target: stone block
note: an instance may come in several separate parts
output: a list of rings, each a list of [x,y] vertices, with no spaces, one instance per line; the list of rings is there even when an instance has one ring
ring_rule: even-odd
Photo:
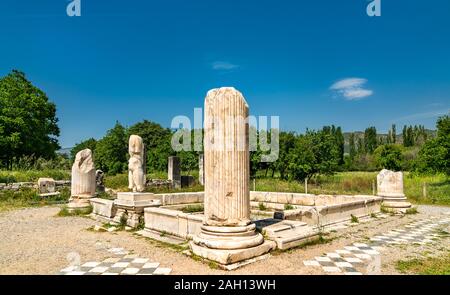
[[[92,198],[94,199],[90,199],[90,202],[93,208],[93,209],[92,213],[100,216],[108,218],[112,218],[115,216],[116,212],[116,207],[114,206],[114,202],[113,200],[109,200],[97,198]]]
[[[54,179],[50,178],[39,178],[38,181],[38,188],[39,194],[55,193],[56,191],[56,184]]]
[[[195,183],[195,179],[194,177],[189,175],[190,176],[183,176],[185,175],[181,176],[181,186],[182,188],[189,187],[193,186]]]
[[[262,231],[265,235],[267,239],[276,242],[277,248],[281,250],[285,250],[291,248],[296,247],[319,238],[319,232],[317,227],[313,227],[304,222],[284,220],[280,222],[273,224],[263,228]]]
[[[223,250],[213,249],[205,247],[200,246],[191,241],[190,244],[193,253],[197,255],[216,262],[222,265],[228,265],[254,258],[263,255],[276,248],[276,243],[272,241],[265,241],[261,244],[255,247],[241,249],[229,250]]]

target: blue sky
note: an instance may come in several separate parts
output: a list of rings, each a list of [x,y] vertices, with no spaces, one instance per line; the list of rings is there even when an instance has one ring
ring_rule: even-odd
[[[82,0],[81,17],[68,17],[66,13],[67,0],[0,0],[0,76],[6,75],[11,69],[21,69],[33,83],[42,89],[57,106],[61,130],[60,143],[64,148],[89,137],[100,138],[117,120],[128,126],[146,118],[169,128],[173,116],[182,115],[192,117],[194,107],[202,107],[206,91],[215,87],[234,86],[244,94],[254,115],[278,115],[282,129],[302,132],[307,128],[317,128],[329,124],[341,125],[345,131],[361,130],[371,125],[383,132],[392,124],[423,124],[428,128],[434,128],[436,117],[450,110],[450,0],[382,0],[382,16],[370,18],[366,13],[367,0],[323,1],[268,0]]]

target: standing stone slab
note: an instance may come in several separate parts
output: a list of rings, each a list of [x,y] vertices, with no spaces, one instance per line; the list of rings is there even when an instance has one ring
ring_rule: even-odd
[[[181,188],[181,165],[180,158],[178,157],[173,156],[168,158],[168,179],[172,181],[173,183],[174,188]]]
[[[217,262],[223,265],[233,264],[262,255],[275,248],[275,243],[271,241],[264,241],[263,236],[255,231],[255,224],[251,223],[250,212],[249,180],[250,176],[249,147],[249,127],[248,122],[249,108],[242,94],[233,88],[222,88],[209,91],[205,100],[204,166],[205,170],[205,218],[201,233],[194,237],[190,245],[195,254]]]
[[[411,208],[413,206],[407,200],[404,194],[403,173],[401,172],[394,172],[389,170],[383,169],[377,176],[377,195],[383,197],[383,202],[382,204],[386,209],[395,213],[405,213],[407,209]]]
[[[95,166],[92,157],[92,151],[88,148],[77,153],[72,169],[71,190],[71,197],[69,201],[68,208],[69,212],[76,210],[87,210],[90,206],[89,200],[95,196],[96,187],[95,170]]]

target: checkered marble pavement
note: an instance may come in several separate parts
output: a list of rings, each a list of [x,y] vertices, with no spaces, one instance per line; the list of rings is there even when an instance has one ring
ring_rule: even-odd
[[[78,266],[70,266],[65,268],[60,271],[59,275],[166,275],[170,274],[171,270],[170,268],[162,268],[158,262],[152,262],[147,258],[141,258],[136,255],[132,255],[127,251],[122,248],[112,248],[107,251],[117,256],[115,257],[109,258],[101,262],[91,261]]]
[[[304,266],[321,267],[324,272],[329,274],[362,275],[363,269],[367,274],[381,265],[381,251],[386,250],[385,246],[404,244],[418,244],[422,245],[436,242],[443,235],[438,233],[438,229],[446,225],[450,224],[450,217],[439,220],[434,219],[424,219],[407,224],[403,229],[395,229],[382,235],[378,235],[371,238],[369,243],[355,243],[342,249],[317,257],[312,260],[303,261]]]

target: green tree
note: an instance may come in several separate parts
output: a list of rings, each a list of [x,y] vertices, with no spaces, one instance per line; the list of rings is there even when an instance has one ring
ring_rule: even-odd
[[[374,160],[376,164],[379,169],[387,169],[395,171],[401,170],[402,158],[402,150],[400,146],[393,144],[385,144],[387,145],[382,145],[376,148],[374,152]]]
[[[391,142],[394,144],[396,144],[396,136],[397,138],[396,130],[396,126],[394,123],[391,128],[391,132],[392,136]]]
[[[287,169],[289,179],[301,181],[312,176],[316,173],[316,160],[313,149],[313,143],[311,135],[301,135],[296,138],[294,146],[291,153],[289,153],[289,157]]]
[[[377,132],[375,127],[370,127],[366,129],[364,133],[364,137],[365,151],[368,153],[372,154],[375,149],[376,149],[377,145]]]
[[[345,164],[344,163],[345,143],[344,135],[343,135],[341,127],[337,127],[336,130],[335,136],[338,148],[339,154],[339,165]]]
[[[59,149],[57,138],[60,132],[57,124],[58,120],[56,116],[56,108],[55,104],[49,101],[47,96],[43,91],[36,87],[26,78],[25,74],[14,69],[10,74],[0,80],[0,158],[4,166],[11,170],[14,160],[17,161],[22,157],[27,156],[31,156],[35,159],[40,158],[50,159],[55,157],[55,151]]]
[[[288,163],[289,178],[301,181],[306,178],[310,178],[316,174],[330,174],[337,170],[340,159],[340,151],[336,143],[335,137],[326,128],[319,132],[313,131],[307,131],[305,135],[300,135],[297,139],[294,147],[290,155]]]
[[[85,149],[89,149],[93,152],[95,152],[97,142],[98,141],[93,138],[92,138],[85,140],[78,143],[72,148],[70,152],[72,162],[75,158],[76,154],[80,151]]]
[[[273,170],[280,172],[280,179],[287,179],[288,177],[289,162],[290,162],[293,151],[296,145],[297,138],[294,132],[280,132],[279,137],[279,157],[277,161],[273,165]]]
[[[349,153],[350,159],[354,159],[356,155],[357,151],[356,152],[355,138],[355,134],[353,133],[351,133],[349,139]]]
[[[117,121],[116,124],[113,128],[108,131],[106,135],[102,139],[97,142],[94,155],[97,167],[106,172],[110,174],[114,174],[121,173],[126,170],[127,165],[128,143],[128,139],[125,127],[124,127]]]
[[[421,173],[436,173],[443,172],[450,176],[450,118],[447,114],[446,116],[440,117],[437,122],[437,137],[424,143],[418,154],[415,164],[415,170]]]
[[[146,147],[147,159],[147,172],[156,171],[167,171],[168,159],[169,156],[175,156],[176,152],[171,147],[171,141],[172,133],[170,129],[164,128],[159,124],[146,120],[145,120],[132,126],[128,129],[128,137],[133,134],[141,136]]]
[[[443,116],[438,119],[436,124],[437,128],[437,137],[445,137],[450,135],[450,118],[447,114],[446,116]]]
[[[415,134],[418,132],[417,125],[414,129],[413,126],[404,126],[402,134],[403,138],[403,146],[406,147],[411,147],[415,145]]]
[[[358,138],[357,145],[357,150],[358,154],[364,154],[365,152],[365,146],[363,140],[363,138]]]

